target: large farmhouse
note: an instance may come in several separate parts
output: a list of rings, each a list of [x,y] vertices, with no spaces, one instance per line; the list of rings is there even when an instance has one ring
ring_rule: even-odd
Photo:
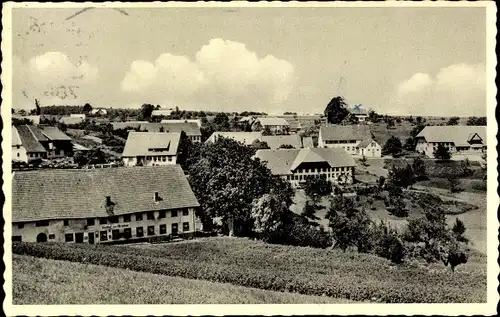
[[[110,168],[87,170],[49,170],[22,172],[14,172],[12,190],[12,241],[40,242],[99,243],[144,239],[150,237],[172,234],[192,233],[201,229],[201,225],[194,212],[199,205],[180,166],[171,166],[127,168]]]
[[[129,132],[122,156],[124,166],[143,166],[166,165],[172,165],[176,164],[177,154],[180,138],[180,133],[150,132],[136,132],[133,131]]]
[[[271,133],[276,134],[288,134],[290,131],[290,125],[285,119],[277,117],[260,117],[256,119],[252,125],[252,128],[255,129],[259,124],[262,129],[268,129]]]
[[[345,149],[350,155],[363,155],[367,157],[381,157],[381,147],[377,142],[373,140],[371,133],[367,125],[325,125],[320,128],[318,140],[318,147],[339,148],[339,147]]]
[[[36,126],[32,125],[22,125],[16,127],[12,125],[12,160],[29,163],[36,160],[58,158],[72,155],[73,149],[72,139],[57,128],[55,127],[40,125]]]
[[[264,162],[274,175],[279,175],[296,187],[308,177],[322,177],[334,183],[341,184],[349,184],[353,182],[354,174],[355,162],[351,155],[341,148],[307,148],[303,149],[260,150],[258,150],[254,156]]]
[[[476,156],[486,150],[486,126],[426,126],[416,137],[417,140],[416,151],[424,154],[430,158],[434,158],[434,151],[437,149],[438,145],[442,145],[448,149],[452,154],[476,154]]]

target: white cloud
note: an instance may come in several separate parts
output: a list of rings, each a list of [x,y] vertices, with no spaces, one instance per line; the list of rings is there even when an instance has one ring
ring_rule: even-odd
[[[194,61],[185,56],[178,56],[167,53],[160,55],[154,62],[144,61],[134,61],[126,73],[121,85],[122,90],[134,94],[136,98],[146,98],[149,102],[158,103],[167,99],[175,103],[179,104],[180,108],[216,107],[224,111],[257,110],[268,111],[273,108],[280,107],[290,94],[295,84],[294,68],[288,61],[282,60],[270,55],[260,58],[256,53],[251,51],[242,43],[220,39],[212,39],[197,52]]]
[[[22,108],[29,107],[33,107],[32,102],[34,98],[39,99],[43,105],[52,104],[71,104],[80,103],[82,99],[81,94],[84,87],[94,82],[99,76],[98,69],[85,61],[81,61],[77,63],[72,62],[65,53],[58,52],[47,52],[41,55],[35,56],[26,62],[21,61],[18,57],[13,56],[13,74],[14,80],[13,87],[16,98],[20,104],[12,106]]]
[[[472,116],[470,115],[482,116],[486,115],[486,77],[485,66],[481,64],[470,65],[462,63],[456,64],[440,69],[438,73],[432,78],[429,74],[417,73],[408,79],[402,82],[397,88],[397,94],[398,114],[428,115],[445,116]]]

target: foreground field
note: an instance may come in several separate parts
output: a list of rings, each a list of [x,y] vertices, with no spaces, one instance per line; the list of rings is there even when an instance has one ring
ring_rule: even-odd
[[[387,260],[370,255],[329,250],[273,245],[241,238],[206,238],[186,242],[155,245],[146,244],[131,246],[103,246],[13,243],[13,253],[115,267],[158,274],[225,283],[268,290],[325,296],[351,300],[399,303],[420,302],[486,302],[486,266],[485,257],[479,254],[472,256],[467,264],[459,267],[454,274],[441,264],[424,267],[418,264],[408,264],[400,266],[392,266]]]
[[[13,300],[16,305],[34,304],[41,305],[64,304],[68,305],[73,304],[87,305],[92,304],[293,304],[350,303],[351,301],[343,300],[327,297],[314,296],[268,291],[232,285],[165,276],[95,265],[91,265],[23,256],[13,255]]]

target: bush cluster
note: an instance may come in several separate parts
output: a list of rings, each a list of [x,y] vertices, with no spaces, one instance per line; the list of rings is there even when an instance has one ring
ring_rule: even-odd
[[[259,258],[252,260],[259,253],[250,247],[246,251],[251,252],[254,257],[241,259],[234,257],[218,258],[220,264],[214,261],[192,260],[186,252],[181,260],[170,255],[169,250],[154,252],[159,249],[107,246],[55,244],[50,243],[42,244],[15,242],[13,246],[13,253],[53,259],[107,266],[165,275],[218,282],[276,291],[286,291],[312,295],[319,295],[363,301],[373,301],[390,303],[483,302],[486,292],[478,291],[486,281],[486,276],[475,274],[472,280],[470,274],[455,273],[454,278],[450,278],[450,273],[434,273],[431,278],[428,272],[408,268],[392,269],[371,256],[360,257],[354,254],[350,258],[346,256],[339,260],[333,258],[327,263],[321,263],[325,268],[325,272],[319,272],[313,260],[308,260],[310,269],[300,270],[304,265],[296,261],[305,259],[297,255],[287,259],[288,269],[276,264],[272,256],[268,259]],[[299,248],[298,253],[303,251],[311,256],[312,251],[306,248]],[[317,255],[323,260],[328,253]]]

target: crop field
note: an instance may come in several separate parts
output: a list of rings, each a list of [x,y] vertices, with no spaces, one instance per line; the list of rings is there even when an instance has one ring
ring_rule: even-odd
[[[454,274],[446,267],[441,264],[425,266],[416,263],[394,266],[387,260],[371,255],[329,250],[265,244],[266,243],[240,238],[204,238],[187,242],[153,245],[147,244],[131,246],[95,246],[83,244],[45,244],[13,243],[13,253],[17,254],[107,266],[164,275],[231,284],[260,289],[363,301],[398,303],[423,302],[486,302],[486,267],[485,256],[473,252],[467,264],[458,267]]]
[[[63,304],[67,305],[112,304],[307,304],[350,303],[351,301],[327,297],[302,295],[298,294],[268,291],[225,284],[152,274],[102,266],[44,259],[27,256],[13,255],[13,300],[16,305],[36,304],[41,305],[52,305]],[[125,287],[123,281],[127,281]]]

